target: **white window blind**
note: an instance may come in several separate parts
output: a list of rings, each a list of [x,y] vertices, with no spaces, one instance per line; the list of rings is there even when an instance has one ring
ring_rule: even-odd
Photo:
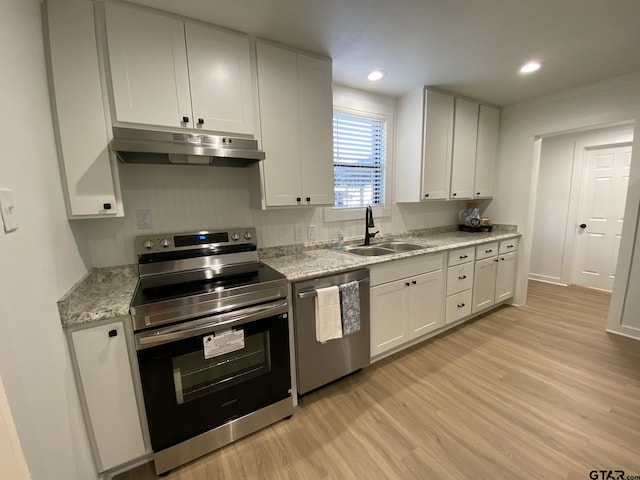
[[[334,163],[334,208],[350,208],[371,205],[384,205],[384,189],[386,138],[386,120],[338,112],[333,113]]]

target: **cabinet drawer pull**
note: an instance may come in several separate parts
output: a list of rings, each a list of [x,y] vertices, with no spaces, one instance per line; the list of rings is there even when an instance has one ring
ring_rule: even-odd
[[[415,281],[414,279],[411,283],[414,285],[418,284],[417,283],[416,279]]]
[[[405,286],[409,287],[411,285],[410,282],[405,282]]]
[[[491,249],[487,249],[489,250],[485,250],[485,253],[489,254],[487,253],[491,253],[494,251]]]
[[[457,305],[458,308],[462,308],[465,307],[465,303],[461,303]]]
[[[468,255],[463,255],[458,258],[463,259],[469,258],[468,257]]]
[[[463,280],[467,278],[467,276],[465,275],[460,276],[458,278],[459,280]]]
[[[502,261],[503,261],[506,259],[503,257],[499,259]]]
[[[507,248],[514,248],[514,245],[507,245]]]
[[[496,258],[494,261],[495,262],[496,262],[500,261]]]

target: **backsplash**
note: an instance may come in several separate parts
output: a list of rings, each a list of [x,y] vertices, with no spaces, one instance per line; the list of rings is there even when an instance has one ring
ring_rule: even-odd
[[[73,229],[79,249],[88,265],[95,267],[104,267],[136,263],[133,242],[135,236],[144,234],[195,230],[205,228],[256,227],[260,248],[307,242],[307,225],[315,225],[315,242],[336,240],[340,230],[346,238],[364,235],[364,208],[362,219],[340,222],[324,222],[324,208],[284,208],[263,211],[252,209],[250,203],[250,169],[239,168],[150,165],[120,165],[119,167],[126,216],[122,218],[72,221]],[[375,218],[376,229],[385,234],[457,224],[457,212],[464,207],[464,202],[435,202],[427,204],[393,204],[391,217]],[[150,209],[152,229],[137,229],[136,210]]]

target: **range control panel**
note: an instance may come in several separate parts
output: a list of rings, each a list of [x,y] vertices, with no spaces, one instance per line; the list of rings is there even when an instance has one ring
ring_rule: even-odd
[[[154,234],[139,236],[135,237],[135,251],[137,255],[153,253],[189,250],[196,248],[209,248],[248,244],[257,246],[256,232],[254,228],[250,227],[219,231],[221,230],[204,230],[192,232]]]

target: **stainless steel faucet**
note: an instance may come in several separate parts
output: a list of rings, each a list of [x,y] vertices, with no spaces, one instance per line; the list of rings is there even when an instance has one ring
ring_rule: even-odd
[[[365,232],[364,245],[370,245],[370,239],[375,237],[380,231],[373,232],[375,233],[370,233],[369,228],[374,228],[375,226],[373,218],[373,214],[371,205],[366,207],[365,218]]]

